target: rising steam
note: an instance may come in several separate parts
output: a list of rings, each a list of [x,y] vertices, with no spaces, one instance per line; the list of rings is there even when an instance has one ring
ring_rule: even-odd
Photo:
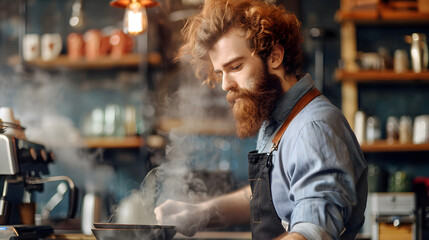
[[[150,172],[142,184],[140,192],[143,206],[141,212],[148,215],[143,216],[143,224],[156,224],[153,208],[169,199],[194,203],[202,201],[221,193],[212,190],[228,184],[228,179],[220,174],[210,178],[210,173],[204,170],[219,170],[219,154],[216,148],[219,146],[201,138],[200,133],[194,131],[197,125],[202,125],[209,119],[229,118],[229,108],[222,93],[217,89],[210,89],[206,86],[201,85],[200,81],[195,79],[192,73],[183,69],[191,69],[185,67],[168,77],[167,85],[167,92],[157,92],[160,99],[158,107],[161,113],[160,119],[179,118],[182,124],[177,128],[170,129],[166,134],[168,141],[165,151],[164,159],[154,161],[164,163]],[[211,186],[208,186],[207,179],[209,179]],[[207,221],[205,218],[200,221]],[[171,89],[173,85],[176,89]],[[207,126],[211,127],[216,128],[216,126]],[[231,127],[233,123],[231,118]]]

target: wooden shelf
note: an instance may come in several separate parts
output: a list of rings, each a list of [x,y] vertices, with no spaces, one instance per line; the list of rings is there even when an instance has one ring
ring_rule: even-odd
[[[396,10],[391,8],[385,7],[380,7],[379,9],[367,10],[340,11],[337,12],[335,17],[337,21],[342,22],[348,21],[352,21],[357,23],[372,24],[386,24],[390,23],[397,24],[429,24],[429,13],[423,12],[419,12],[416,10]]]
[[[102,148],[109,149],[130,148],[137,148],[141,147],[144,143],[143,139],[140,137],[135,136],[137,137],[130,137],[118,138],[112,137],[90,138],[86,138],[85,141],[85,146],[89,148]]]
[[[55,59],[50,61],[45,61],[41,59],[34,60],[25,62],[30,66],[36,67],[48,70],[63,69],[81,70],[100,69],[127,68],[137,68],[142,61],[142,57],[138,54],[129,54],[119,59],[115,59],[109,56],[103,56],[95,60],[88,60],[84,59],[78,60],[70,60],[67,55],[62,55]],[[151,53],[148,57],[148,64],[155,66],[161,64],[161,58],[160,54],[156,53]],[[8,59],[8,64],[12,66],[20,63],[20,59],[19,56],[14,56]]]
[[[361,144],[361,148],[364,153],[388,152],[410,152],[425,151],[429,151],[429,143],[419,144],[414,144],[410,143],[408,144],[392,143],[390,144],[385,141],[377,141],[371,144]]]
[[[401,73],[396,73],[392,71],[367,71],[365,70],[357,72],[351,72],[340,70],[336,70],[335,75],[336,79],[340,81],[366,82],[396,82],[419,81],[429,81],[429,71],[420,73],[409,72]]]

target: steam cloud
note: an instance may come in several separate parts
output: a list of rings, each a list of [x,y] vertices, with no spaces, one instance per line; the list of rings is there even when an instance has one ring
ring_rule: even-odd
[[[95,161],[103,157],[102,151],[96,151],[91,154],[86,154],[80,150],[84,146],[84,142],[78,130],[75,126],[72,120],[60,114],[58,104],[64,101],[64,91],[72,88],[65,72],[55,76],[42,71],[35,71],[31,76],[24,73],[18,73],[10,71],[10,74],[0,74],[0,106],[5,107],[9,107],[13,109],[15,117],[19,119],[22,125],[26,128],[25,133],[28,140],[40,143],[46,146],[55,155],[55,163],[49,166],[51,175],[66,175],[72,178],[75,184],[80,190],[84,189],[88,192],[101,192],[106,191],[107,184],[114,176],[112,167],[105,165],[96,165]],[[54,194],[56,187],[45,187],[45,191],[40,196],[50,197]],[[43,201],[38,203],[38,208],[43,208]]]
[[[178,88],[157,93],[161,100],[158,104],[165,104],[157,107],[162,109],[160,118],[166,117],[181,118],[183,126],[179,129],[174,129],[167,134],[168,143],[165,154],[165,159],[155,161],[164,162],[153,175],[148,175],[148,179],[142,185],[140,192],[133,192],[127,197],[123,199],[116,213],[112,218],[117,220],[121,205],[135,201],[135,196],[139,196],[140,209],[133,209],[139,216],[129,218],[133,221],[127,223],[156,224],[153,208],[168,199],[172,199],[190,202],[199,202],[219,193],[210,192],[214,185],[225,185],[228,179],[211,179],[216,181],[210,186],[202,179],[207,177],[204,173],[197,175],[194,170],[219,170],[221,165],[219,161],[219,150],[228,146],[228,142],[218,139],[212,144],[208,141],[202,141],[192,130],[196,123],[208,119],[229,117],[229,107],[219,89],[210,89],[199,82],[190,71],[182,70],[190,68],[183,67],[179,72],[175,72],[168,83]],[[103,157],[103,151],[97,151],[92,154],[83,154],[78,149],[84,145],[79,131],[71,120],[61,115],[57,104],[65,101],[64,90],[74,89],[65,72],[55,76],[42,71],[37,71],[31,76],[13,74],[0,76],[0,98],[1,106],[11,107],[26,129],[26,135],[29,140],[42,143],[54,152],[58,164],[51,165],[51,172],[58,174],[70,176],[77,186],[91,192],[106,190],[107,184],[114,176],[114,171],[109,165],[96,166],[95,161]],[[219,187],[225,189],[231,186]]]
[[[213,191],[217,189],[232,190],[227,178],[220,174],[213,177],[203,170],[219,170],[220,149],[225,148],[229,143],[223,140],[215,139],[216,144],[211,144],[210,141],[205,141],[194,132],[195,126],[208,119],[225,118],[231,117],[229,113],[229,107],[223,95],[219,89],[211,89],[200,84],[202,83],[194,77],[193,73],[183,69],[191,69],[183,66],[180,71],[173,74],[169,79],[168,85],[178,87],[173,90],[169,89],[165,92],[159,92],[158,95],[164,105],[157,108],[162,110],[160,118],[179,118],[182,122],[181,126],[167,133],[168,144],[165,150],[165,159],[156,159],[155,162],[164,162],[158,167],[149,173],[142,184],[140,193],[142,198],[143,208],[142,212],[147,215],[142,217],[144,224],[156,224],[153,208],[169,199],[195,203],[221,193]],[[231,127],[234,121],[231,119]],[[219,140],[224,142],[219,144]]]

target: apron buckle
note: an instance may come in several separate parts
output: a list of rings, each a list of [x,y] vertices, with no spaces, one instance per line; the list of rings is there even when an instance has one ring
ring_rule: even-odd
[[[273,144],[272,148],[271,148],[270,152],[267,153],[267,159],[266,166],[269,170],[271,168],[272,164],[272,156],[273,152],[277,150],[278,146],[278,144]]]
[[[277,151],[278,147],[278,143],[274,143],[273,146],[272,145],[270,152],[266,155],[273,155],[271,154],[275,151]]]

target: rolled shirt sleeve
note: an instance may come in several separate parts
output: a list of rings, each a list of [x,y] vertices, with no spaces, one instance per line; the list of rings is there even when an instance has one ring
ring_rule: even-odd
[[[290,189],[287,197],[293,202],[293,209],[290,219],[290,225],[294,231],[299,232],[305,236],[311,233],[311,229],[302,227],[294,229],[294,225],[301,223],[310,223],[318,226],[329,234],[334,239],[338,239],[345,226],[345,222],[347,222],[353,207],[357,203],[356,192],[356,187],[357,179],[355,175],[351,153],[346,143],[347,142],[342,133],[340,128],[336,129],[326,122],[320,120],[307,123],[300,129],[295,140],[287,151],[290,151],[289,158],[284,160],[287,162],[284,174],[288,180]]]

